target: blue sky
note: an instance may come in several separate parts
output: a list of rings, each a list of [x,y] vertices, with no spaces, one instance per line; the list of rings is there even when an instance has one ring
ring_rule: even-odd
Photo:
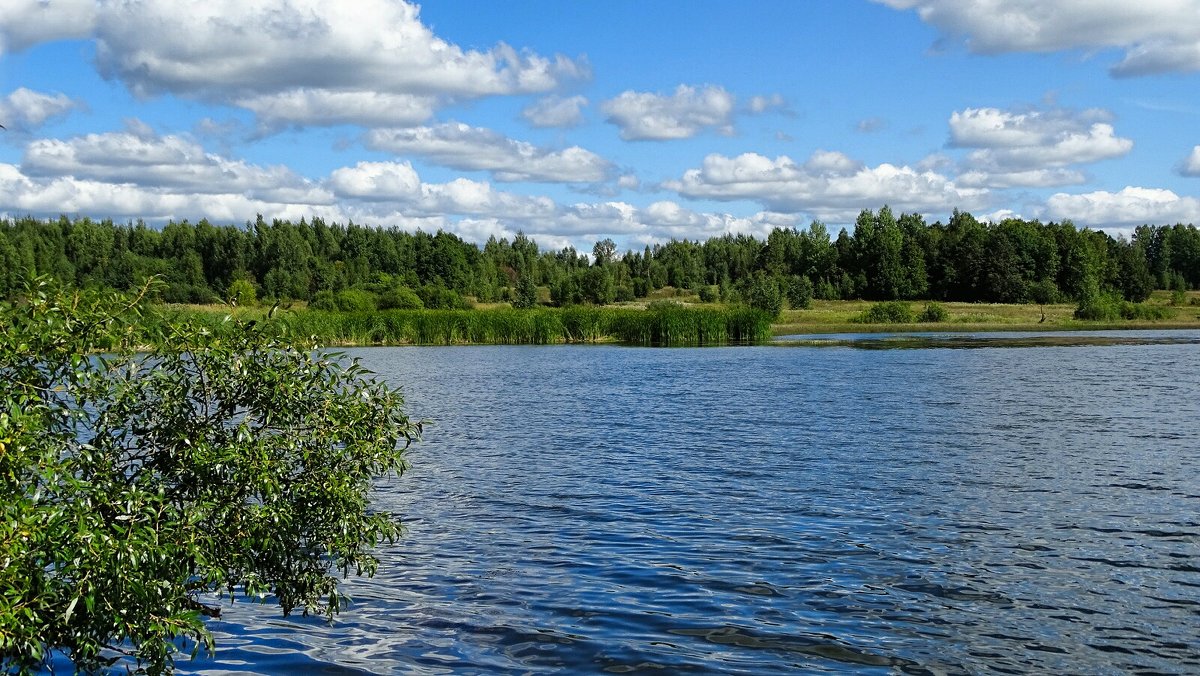
[[[571,244],[585,251],[604,236],[626,246],[739,232],[763,235],[775,226],[848,225],[860,209],[884,206],[943,220],[957,207],[992,220],[1010,216],[1062,220],[1123,234],[1140,223],[1200,222],[1200,0],[1007,0],[821,0],[724,3],[549,0],[503,3],[452,0],[417,6],[393,0],[184,0],[0,0],[0,177],[0,214],[107,218],[242,223],[255,217],[308,218],[455,233],[475,242],[525,231],[547,249]]]

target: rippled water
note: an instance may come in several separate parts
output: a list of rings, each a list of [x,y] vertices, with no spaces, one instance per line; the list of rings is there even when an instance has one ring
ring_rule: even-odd
[[[357,602],[334,622],[279,617],[270,608],[239,602],[217,624],[218,658],[180,665],[190,672],[458,673],[555,671],[782,672],[1200,672],[1200,345],[1151,345],[1059,348],[863,350],[832,348],[643,349],[607,346],[408,348],[359,350],[366,364],[405,389],[413,414],[436,421],[412,456],[412,472],[382,487],[379,506],[404,514],[410,531],[403,541],[383,552],[379,576],[347,585]]]

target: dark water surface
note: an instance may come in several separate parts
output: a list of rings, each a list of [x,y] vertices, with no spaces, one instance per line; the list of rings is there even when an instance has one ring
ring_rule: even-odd
[[[190,672],[463,673],[566,671],[963,673],[1200,673],[1200,346],[1196,345],[875,350],[767,347],[704,349],[646,349],[606,346],[407,348],[359,350],[365,364],[406,390],[412,413],[437,422],[411,454],[413,470],[382,487],[378,506],[406,515],[407,538],[383,552],[379,576],[346,585],[357,602],[331,625],[317,619],[281,618],[268,607],[238,602],[217,625],[218,658],[180,665]]]

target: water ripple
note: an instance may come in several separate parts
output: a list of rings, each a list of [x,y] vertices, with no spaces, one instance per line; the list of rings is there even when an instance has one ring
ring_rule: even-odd
[[[180,666],[193,673],[522,673],[567,672],[882,673],[1200,673],[1200,442],[1200,383],[1179,373],[1200,356],[1200,346],[1159,344],[1138,346],[875,350],[779,348],[649,350],[609,347],[363,349],[365,363],[406,388],[414,414],[437,421],[414,454],[411,474],[380,486],[379,505],[405,515],[409,534],[382,554],[379,576],[346,584],[355,604],[331,625],[314,618],[279,618],[259,604],[235,603],[217,624],[218,657]]]

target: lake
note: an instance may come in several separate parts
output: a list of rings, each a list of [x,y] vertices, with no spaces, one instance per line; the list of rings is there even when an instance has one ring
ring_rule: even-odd
[[[367,366],[405,390],[412,415],[432,421],[405,477],[381,485],[377,505],[403,514],[409,529],[404,540],[384,550],[378,577],[346,584],[356,602],[331,625],[319,619],[282,618],[270,608],[239,601],[215,625],[219,655],[180,667],[189,673],[330,673],[723,672],[727,673],[1200,672],[1200,344],[891,349],[776,347],[653,349],[607,346],[390,348],[355,350]]]

